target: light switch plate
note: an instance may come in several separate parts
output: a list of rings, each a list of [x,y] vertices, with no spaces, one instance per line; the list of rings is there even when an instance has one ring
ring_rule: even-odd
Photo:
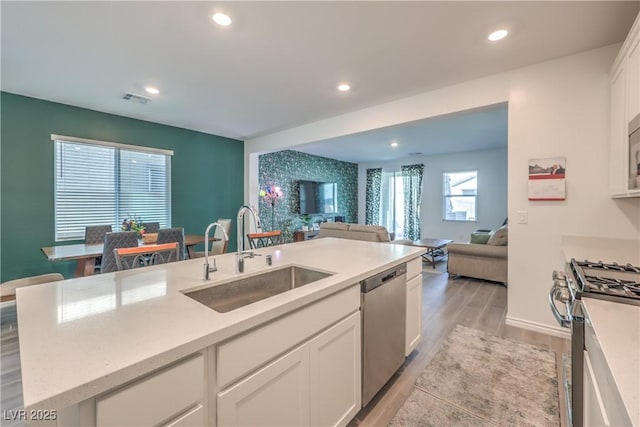
[[[528,212],[526,211],[517,211],[517,223],[520,224],[527,224],[528,222]]]

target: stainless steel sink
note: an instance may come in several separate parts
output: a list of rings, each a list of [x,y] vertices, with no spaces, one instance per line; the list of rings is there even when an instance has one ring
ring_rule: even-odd
[[[209,307],[218,312],[225,313],[235,309],[308,284],[333,275],[328,273],[295,266],[290,266],[247,277],[234,280],[206,288],[183,293],[187,296]]]

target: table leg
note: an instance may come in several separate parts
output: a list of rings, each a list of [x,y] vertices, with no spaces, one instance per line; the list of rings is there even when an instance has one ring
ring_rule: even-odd
[[[437,249],[435,248],[430,248],[429,252],[431,257],[432,268],[434,269],[436,268],[435,261],[436,263],[435,256],[436,258],[436,253]]]
[[[196,258],[196,255],[194,245],[187,245],[187,251],[188,259],[192,259]]]
[[[96,258],[83,258],[77,260],[77,264],[75,272],[75,277],[89,276],[94,274],[95,264]]]

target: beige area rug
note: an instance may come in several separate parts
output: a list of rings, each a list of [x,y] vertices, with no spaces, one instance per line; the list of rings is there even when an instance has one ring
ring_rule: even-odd
[[[389,424],[391,426],[533,426],[560,426],[560,421],[555,352],[547,349],[489,335],[479,331],[457,325],[442,347],[418,379],[411,395]]]

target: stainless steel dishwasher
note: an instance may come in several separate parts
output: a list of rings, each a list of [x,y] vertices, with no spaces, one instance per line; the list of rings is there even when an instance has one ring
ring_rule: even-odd
[[[367,405],[371,400],[405,361],[406,295],[406,264],[402,264],[361,281],[362,319],[362,406]]]

